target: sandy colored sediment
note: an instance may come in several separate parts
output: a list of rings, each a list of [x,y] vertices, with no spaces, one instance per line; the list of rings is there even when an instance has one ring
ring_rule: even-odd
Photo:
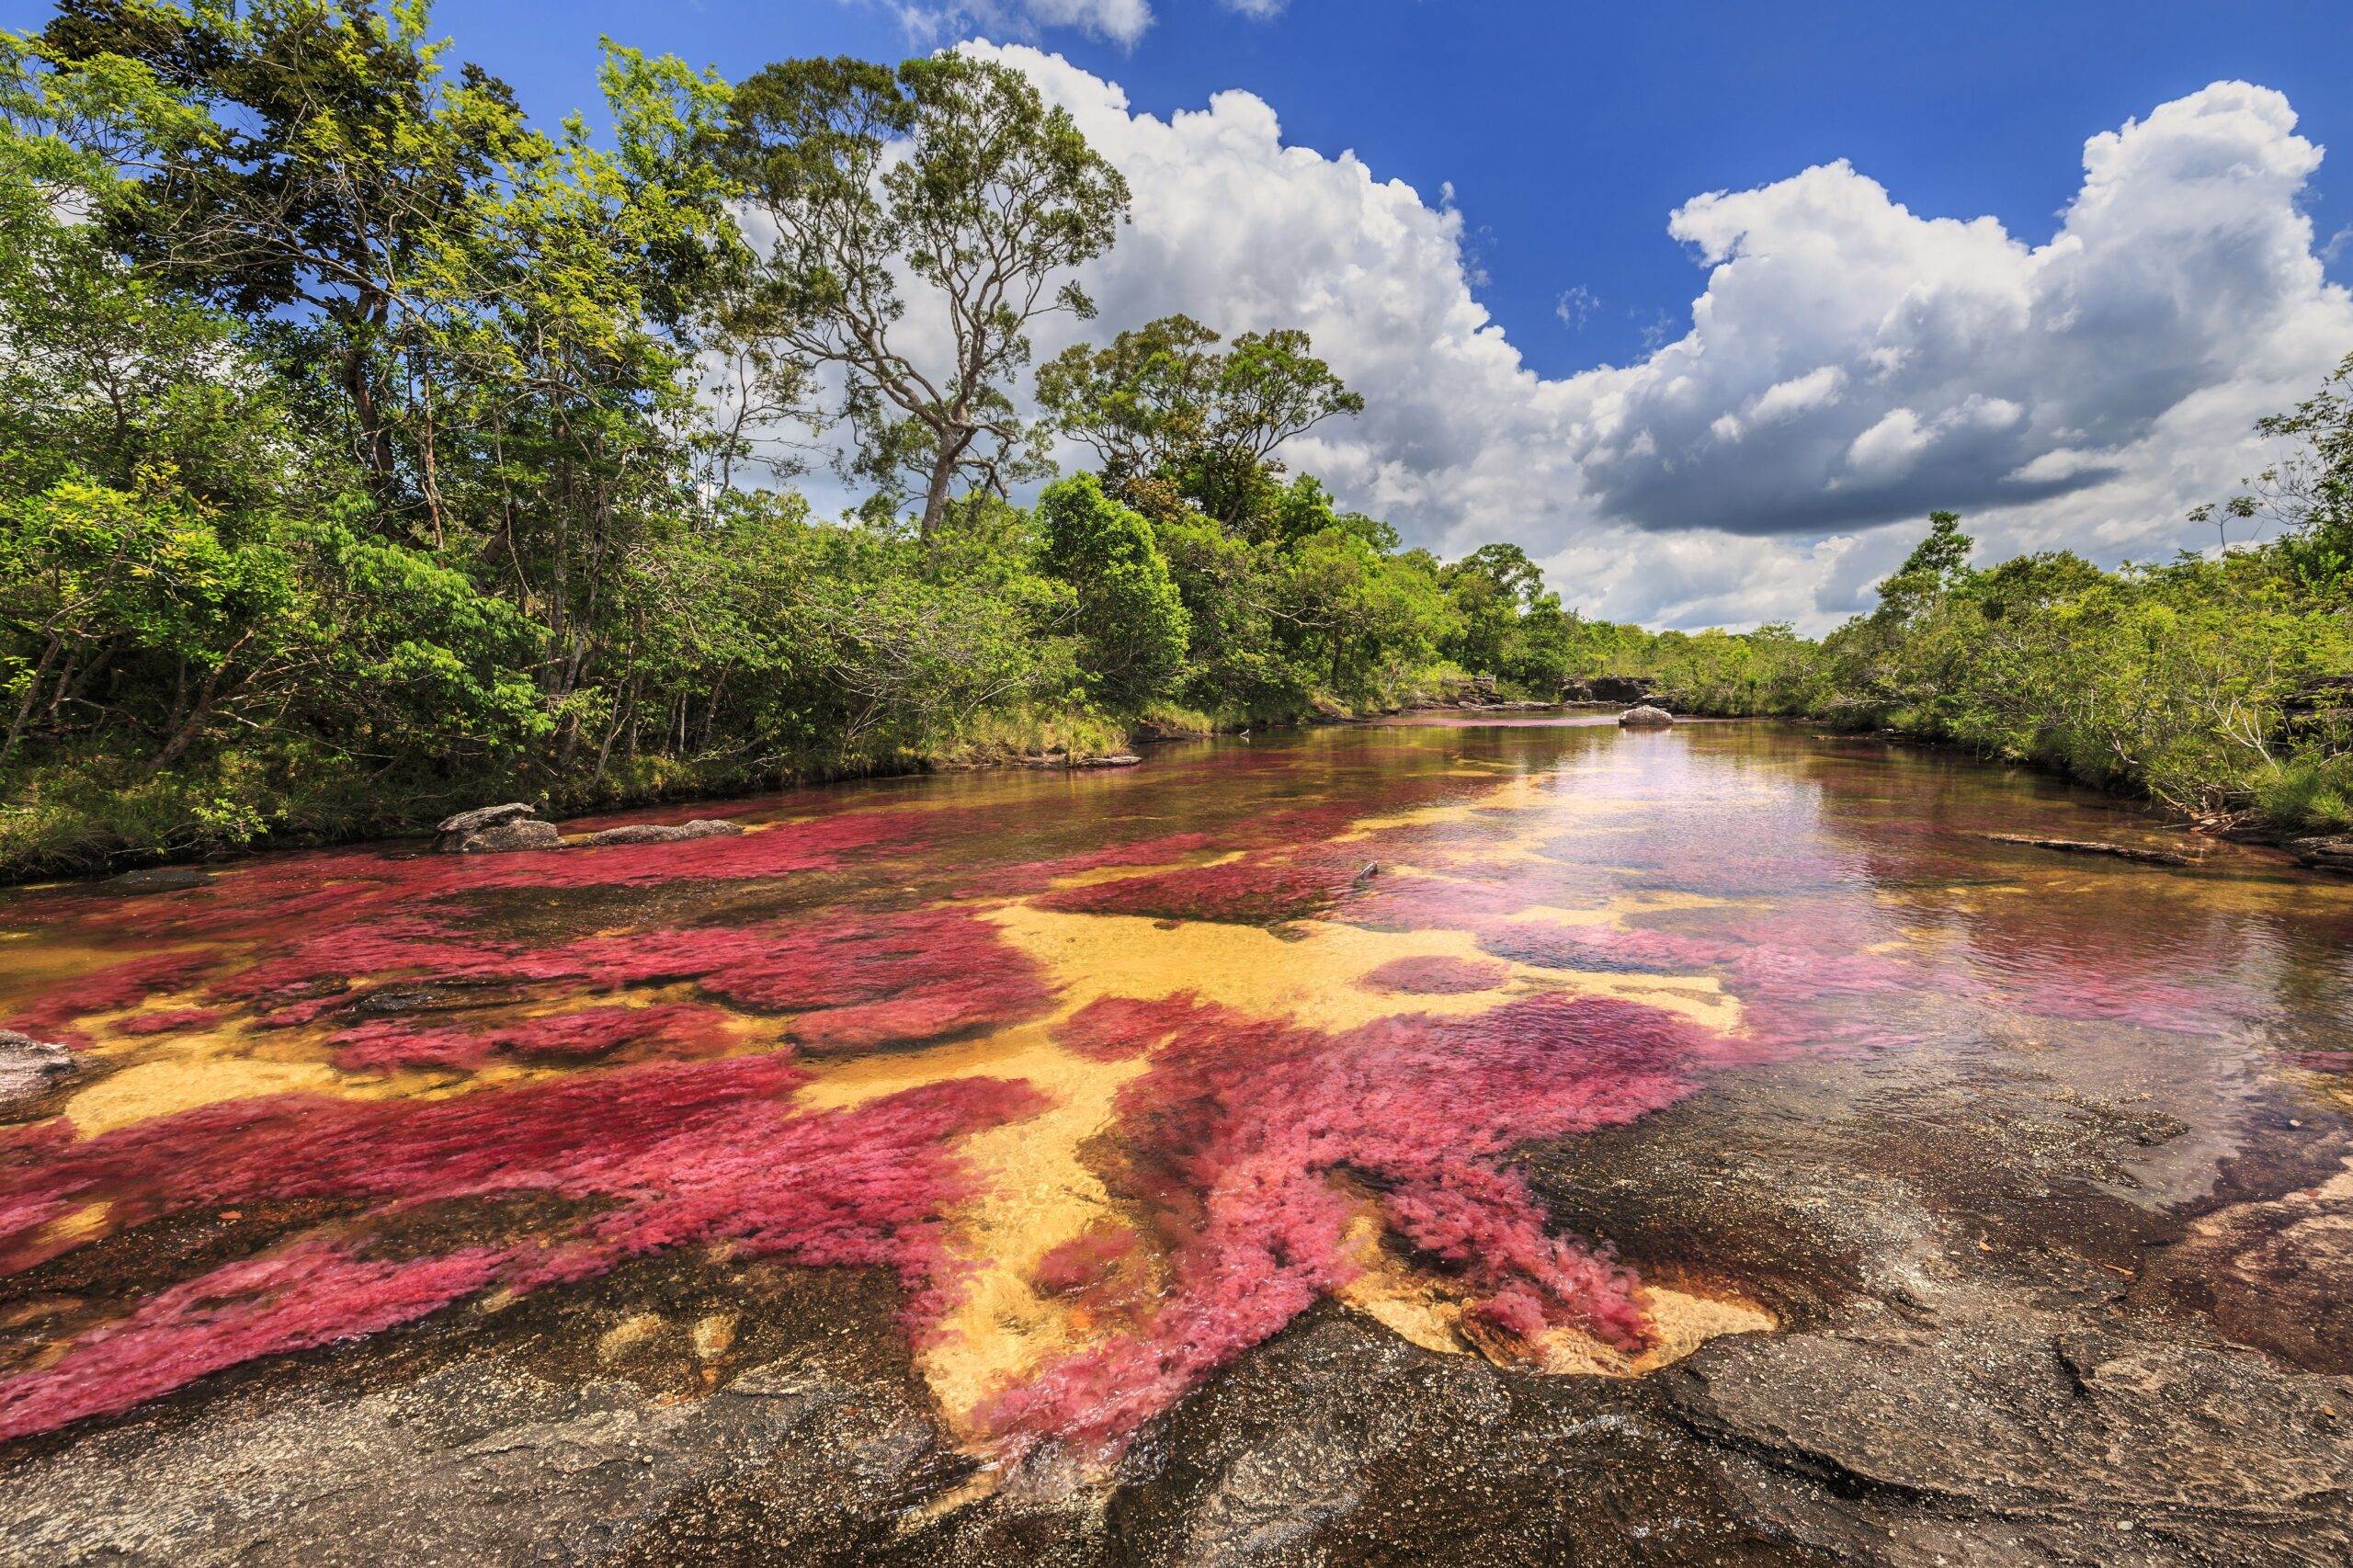
[[[1533,1344],[1512,1341],[1494,1331],[1478,1332],[1465,1321],[1463,1298],[1449,1282],[1411,1269],[1382,1246],[1381,1222],[1368,1210],[1352,1223],[1347,1240],[1360,1272],[1336,1293],[1338,1301],[1423,1348],[1447,1355],[1478,1354],[1501,1364],[1534,1365],[1552,1374],[1633,1378],[1681,1360],[1709,1340],[1724,1335],[1769,1331],[1779,1325],[1772,1315],[1754,1302],[1640,1286],[1635,1294],[1653,1338],[1650,1346],[1631,1356],[1578,1328],[1553,1328]]]

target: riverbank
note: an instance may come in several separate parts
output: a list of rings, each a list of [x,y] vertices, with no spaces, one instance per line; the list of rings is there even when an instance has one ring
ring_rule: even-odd
[[[363,778],[330,774],[298,787],[249,766],[210,776],[192,769],[163,774],[57,766],[17,772],[0,808],[0,886],[98,877],[254,853],[421,836],[451,813],[493,801],[520,799],[551,820],[722,801],[858,779],[1008,769],[1088,768],[1167,743],[1302,728],[1414,712],[1504,713],[1544,710],[1555,705],[1499,697],[1493,683],[1459,678],[1429,683],[1361,714],[1326,699],[1288,713],[1223,718],[1159,704],[1126,721],[1086,713],[988,716],[952,742],[756,770],[659,757],[620,759],[586,780],[552,778],[545,769],[506,769],[453,778],[401,770]]]

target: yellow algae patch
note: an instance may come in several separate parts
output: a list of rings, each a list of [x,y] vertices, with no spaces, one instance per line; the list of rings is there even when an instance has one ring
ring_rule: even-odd
[[[112,1203],[100,1201],[78,1206],[54,1218],[37,1229],[30,1238],[30,1245],[39,1249],[76,1246],[108,1231],[112,1212]]]
[[[982,1074],[1025,1080],[1055,1102],[1038,1117],[968,1137],[960,1151],[984,1183],[980,1196],[959,1207],[949,1250],[972,1266],[961,1299],[918,1357],[922,1370],[946,1415],[960,1424],[990,1394],[1047,1358],[1077,1348],[1086,1337],[1065,1302],[1038,1294],[1030,1280],[1043,1256],[1115,1214],[1108,1191],[1080,1156],[1081,1145],[1110,1123],[1118,1089],[1147,1069],[1145,1059],[1096,1062],[1052,1044],[1047,1026],[1028,1024],[982,1040],[817,1067],[819,1076],[796,1096],[796,1108],[813,1109],[851,1105],[916,1085]]]
[[[735,1340],[740,1316],[731,1312],[706,1315],[697,1320],[690,1330],[690,1346],[698,1359],[707,1361],[715,1360],[725,1355]]]
[[[1047,885],[1051,892],[1081,888],[1187,870],[1220,867],[1245,858],[1245,851],[1234,850],[1202,858],[1190,858],[1153,864],[1100,867],[1069,873],[1051,879]]]
[[[1633,998],[1721,1028],[1737,1026],[1737,1006],[1712,979],[1595,974],[1537,969],[1486,955],[1469,932],[1441,928],[1391,933],[1325,922],[1301,922],[1287,939],[1257,927],[1048,911],[1016,903],[985,912],[1008,942],[1050,971],[1061,1001],[1053,1018],[925,1050],[809,1062],[813,1077],[794,1097],[798,1110],[847,1108],[920,1085],[982,1075],[1025,1081],[1051,1102],[1040,1115],[965,1138],[959,1150],[979,1179],[979,1192],[950,1215],[949,1251],[968,1266],[959,1299],[918,1353],[919,1367],[949,1422],[968,1431],[972,1414],[1000,1389],[1095,1341],[1109,1328],[1080,1296],[1040,1293],[1035,1283],[1041,1263],[1059,1247],[1128,1223],[1083,1150],[1113,1123],[1119,1091],[1148,1070],[1149,1058],[1095,1061],[1054,1043],[1053,1025],[1099,999],[1157,1000],[1184,994],[1246,1015],[1336,1032],[1404,1015],[1472,1016],[1543,990]],[[1352,1302],[1412,1339],[1462,1349],[1459,1304],[1448,1306],[1441,1288],[1395,1267],[1395,1290],[1360,1282]],[[1475,961],[1503,977],[1487,990],[1435,995],[1383,993],[1362,983],[1374,970],[1404,958]],[[1142,1247],[1127,1267],[1149,1267],[1155,1249]]]
[[[1187,994],[1260,1017],[1287,1018],[1336,1032],[1397,1015],[1470,1017],[1514,997],[1545,990],[1643,1000],[1718,1028],[1737,1027],[1737,1004],[1713,977],[1659,977],[1546,969],[1495,959],[1466,931],[1436,928],[1391,933],[1318,920],[1291,926],[1290,940],[1259,927],[1198,922],[1168,927],[1146,917],[1059,913],[1017,904],[986,915],[1015,945],[1055,971],[1074,1009],[1105,995],[1150,1001]],[[1371,971],[1392,960],[1435,957],[1504,966],[1510,980],[1490,990],[1449,994],[1399,994],[1370,990],[1359,983]]]
[[[1670,1289],[1638,1286],[1634,1293],[1653,1339],[1650,1347],[1631,1357],[1612,1346],[1574,1329],[1554,1329],[1544,1335],[1538,1346],[1538,1364],[1554,1375],[1592,1375],[1619,1378],[1640,1377],[1685,1358],[1710,1340],[1728,1335],[1766,1332],[1778,1328],[1778,1321],[1760,1306],[1744,1301],[1710,1297]]]
[[[1447,1281],[1414,1271],[1381,1244],[1381,1222],[1368,1212],[1352,1221],[1347,1241],[1360,1272],[1336,1293],[1338,1301],[1423,1348],[1448,1355],[1477,1354],[1503,1365],[1532,1365],[1552,1375],[1634,1378],[1683,1359],[1714,1336],[1773,1330],[1779,1324],[1769,1312],[1751,1302],[1638,1285],[1635,1296],[1653,1336],[1650,1347],[1633,1356],[1574,1327],[1551,1329],[1533,1344],[1517,1341],[1466,1316],[1464,1302]]]
[[[608,1364],[620,1358],[638,1346],[661,1334],[666,1326],[665,1321],[656,1313],[640,1313],[623,1320],[599,1337],[595,1351],[599,1361]]]
[[[323,1063],[268,1061],[176,1052],[122,1068],[72,1096],[62,1112],[80,1134],[93,1136],[154,1118],[220,1102],[294,1090],[333,1090],[343,1076]]]
[[[82,1136],[92,1136],[155,1118],[226,1101],[295,1091],[330,1094],[347,1098],[443,1097],[460,1089],[430,1073],[355,1074],[343,1072],[312,1056],[316,1048],[298,1036],[262,1038],[247,1036],[233,1026],[145,1040],[108,1053],[118,1060],[135,1051],[135,1058],[69,1097],[61,1112]],[[462,1083],[463,1091],[551,1075],[559,1070],[501,1066],[474,1070]]]

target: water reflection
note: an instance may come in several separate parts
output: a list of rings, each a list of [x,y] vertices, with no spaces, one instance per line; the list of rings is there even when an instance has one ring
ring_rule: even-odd
[[[2126,1273],[2196,1221],[2211,1261],[2150,1278],[2256,1344],[2295,1338],[2218,1279],[2301,1221],[2261,1172],[2310,1153],[2347,1110],[2353,890],[2222,845],[2186,870],[2051,854],[1988,833],[2174,842],[2115,804],[1956,759],[1751,724],[1627,733],[1599,723],[1356,728],[1171,751],[1130,774],[975,776],[804,792],[732,807],[740,837],[463,859],[364,850],[256,859],[203,888],[127,900],[72,888],[20,894],[0,946],[0,1019],[85,1052],[85,1073],[0,1129],[0,1437],[128,1411],[233,1365],[595,1281],[633,1259],[671,1254],[882,1270],[944,1425],[975,1449],[1014,1453],[1048,1439],[1101,1454],[1320,1300],[1335,1299],[1428,1348],[1572,1374],[1639,1375],[1721,1334],[1767,1330],[1870,1259],[1759,1256],[1653,1174],[1704,1147],[1754,1145],[1781,1162],[1856,1162],[2015,1246],[2070,1239]],[[2258,1189],[2222,1223],[2190,1212]]]

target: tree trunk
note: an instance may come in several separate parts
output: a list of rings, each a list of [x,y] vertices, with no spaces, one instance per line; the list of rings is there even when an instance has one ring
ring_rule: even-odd
[[[937,530],[945,507],[961,445],[954,449],[943,445],[934,461],[924,510],[919,526],[919,536],[924,551],[926,568],[936,563],[938,551]]]

